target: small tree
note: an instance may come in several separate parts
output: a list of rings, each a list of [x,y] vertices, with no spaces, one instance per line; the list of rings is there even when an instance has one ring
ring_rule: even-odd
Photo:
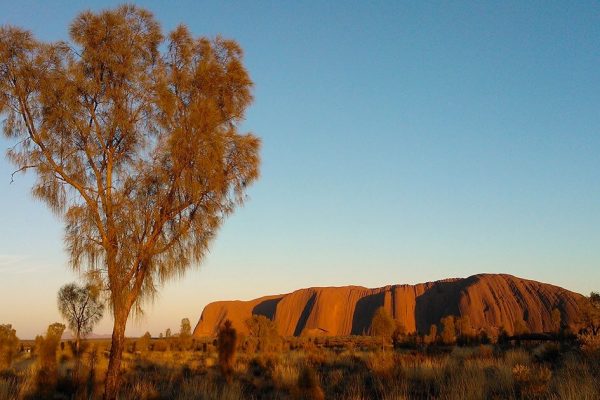
[[[92,285],[80,286],[74,283],[63,286],[59,291],[58,296],[58,308],[63,317],[67,320],[68,326],[75,334],[76,342],[76,355],[79,356],[80,350],[80,339],[92,332],[93,326],[103,317],[104,306],[100,299],[98,289]]]
[[[551,313],[552,331],[557,334],[560,333],[562,323],[562,319],[560,310],[558,308],[554,308]]]
[[[191,336],[191,327],[190,320],[187,318],[183,318],[181,322],[180,331],[180,337],[187,337]]]
[[[381,337],[382,351],[386,350],[385,349],[385,344],[391,337],[396,327],[394,320],[390,315],[387,310],[383,307],[379,307],[375,312],[372,319],[371,326],[371,331],[372,335]]]
[[[407,334],[405,325],[400,321],[398,320],[394,320],[395,326],[395,328],[392,335],[392,340],[394,347],[395,347],[400,344]]]
[[[16,335],[16,330],[12,328],[12,325],[8,324],[2,324],[0,327],[0,371],[7,368],[10,368],[13,359],[18,350],[19,340]]]
[[[471,325],[470,316],[466,315],[455,319],[455,326],[457,338],[457,342],[462,345],[471,343],[475,338],[475,331]]]
[[[245,321],[245,322],[249,332],[250,339],[256,342],[258,352],[259,351],[273,351],[279,349],[281,346],[281,338],[277,331],[277,327],[273,321],[262,315],[254,315]]]
[[[449,315],[441,319],[442,329],[441,337],[444,344],[449,345],[455,343],[456,339],[455,323],[455,319],[453,315]]]
[[[191,341],[191,333],[192,335],[190,320],[187,318],[183,318],[181,321],[179,336],[179,341],[180,347],[184,350],[189,349]]]
[[[595,292],[591,292],[589,297],[583,298],[578,302],[579,312],[579,323],[582,325],[583,329],[595,336],[600,334],[600,293]]]
[[[171,338],[172,334],[171,329],[169,328],[167,328],[165,332],[165,338]]]
[[[437,325],[435,324],[431,324],[430,327],[429,332],[424,338],[424,343],[429,345],[430,344],[434,344],[437,340]]]
[[[230,383],[235,358],[235,354],[237,343],[237,331],[233,328],[231,320],[226,320],[225,322],[219,331],[218,336],[218,344],[219,364],[223,375]]]
[[[60,323],[53,323],[48,327],[46,335],[43,339],[40,340],[39,359],[40,367],[38,371],[37,381],[39,388],[43,391],[49,391],[56,385],[57,375],[57,352],[63,334],[65,329],[65,325]],[[36,337],[36,344],[38,340]]]
[[[147,332],[140,338],[139,342],[140,346],[139,344],[140,351],[148,351],[150,347],[151,338],[151,334],[148,332]]]

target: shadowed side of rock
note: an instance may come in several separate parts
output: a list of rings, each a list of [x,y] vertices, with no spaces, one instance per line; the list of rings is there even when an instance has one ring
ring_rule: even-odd
[[[577,302],[581,295],[556,286],[503,274],[481,274],[461,279],[450,279],[414,285],[396,285],[370,289],[358,286],[308,288],[282,295],[268,296],[249,301],[218,301],[206,306],[194,331],[194,336],[214,336],[226,319],[230,319],[238,330],[243,333],[248,332],[244,321],[254,315],[263,315],[275,321],[280,334],[285,336],[316,335],[357,335],[369,333],[373,313],[382,305],[391,316],[402,323],[408,332],[427,332],[431,324],[438,324],[441,318],[448,315],[468,316],[475,330],[498,331],[501,327],[512,333],[518,320],[523,322],[531,332],[546,332],[552,329],[551,311],[556,308],[560,311],[563,324],[574,327],[576,323]]]

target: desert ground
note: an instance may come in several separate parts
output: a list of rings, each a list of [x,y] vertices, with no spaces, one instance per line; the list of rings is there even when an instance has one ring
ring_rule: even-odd
[[[508,336],[494,339],[474,338],[444,345],[442,335],[396,335],[390,339],[373,336],[325,337],[280,337],[275,334],[266,334],[261,337],[237,337],[235,351],[224,355],[218,338],[150,338],[128,339],[124,359],[120,399],[504,399],[596,399],[600,397],[600,349],[598,337],[587,335],[559,335],[541,340],[528,338],[516,339]],[[78,372],[73,342],[64,341],[57,345],[50,364],[43,360],[47,353],[40,342],[22,341],[20,351],[0,376],[0,399],[92,399],[101,397],[110,344],[110,340],[90,340],[83,343]]]

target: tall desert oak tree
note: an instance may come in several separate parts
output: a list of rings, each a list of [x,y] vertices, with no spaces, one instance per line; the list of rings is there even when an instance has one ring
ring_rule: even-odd
[[[70,27],[71,42],[46,43],[36,40],[29,31],[10,26],[0,27],[0,113],[5,117],[4,134],[16,144],[7,152],[17,171],[34,170],[37,178],[32,193],[66,221],[65,239],[72,267],[77,271],[91,273],[105,288],[114,320],[111,351],[106,380],[105,399],[117,398],[126,323],[132,311],[139,310],[144,300],[153,296],[161,283],[184,273],[189,266],[200,262],[223,219],[244,201],[246,187],[258,178],[260,140],[252,134],[239,132],[238,127],[251,100],[252,83],[242,61],[242,50],[235,41],[222,39],[193,38],[187,28],[180,25],[164,39],[159,25],[149,11],[128,5],[96,13],[87,10],[74,19]]]

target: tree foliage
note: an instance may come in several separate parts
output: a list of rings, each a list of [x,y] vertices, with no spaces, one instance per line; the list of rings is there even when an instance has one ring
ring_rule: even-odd
[[[591,292],[589,297],[586,297],[580,300],[578,304],[579,308],[579,321],[583,328],[585,330],[595,336],[600,334],[600,293],[595,292]]]
[[[233,367],[235,359],[235,354],[237,343],[237,330],[232,326],[232,322],[230,320],[226,320],[222,327],[219,329],[217,343],[219,359],[219,366],[224,377],[230,382],[233,371]]]
[[[379,307],[375,312],[372,319],[371,324],[371,331],[373,335],[378,336],[390,337],[396,327],[394,320],[387,310],[383,307]]]
[[[16,330],[12,328],[12,325],[8,324],[0,324],[0,371],[7,368],[10,368],[13,359],[18,350],[19,340],[16,334]]]
[[[101,300],[97,289],[91,285],[79,286],[73,282],[60,288],[58,295],[58,307],[61,314],[67,320],[69,328],[75,333],[77,354],[79,351],[79,346],[80,338],[86,336],[91,333],[94,325],[103,317],[104,305]]]
[[[551,313],[552,331],[555,333],[559,333],[561,329],[562,325],[562,318],[560,310],[557,308],[553,308],[552,312]]]
[[[149,332],[145,332],[145,334],[140,337],[139,342],[139,347],[140,351],[148,351],[150,348],[151,341],[152,337],[150,333]]]
[[[455,343],[456,339],[455,318],[453,315],[449,315],[441,319],[442,329],[441,337],[443,343],[447,345]]]
[[[39,353],[41,369],[49,370],[53,370],[57,368],[56,359],[56,353],[61,342],[62,335],[65,329],[65,325],[60,323],[52,323],[47,329],[45,337],[41,338]]]
[[[281,346],[281,337],[274,322],[268,318],[262,315],[254,315],[245,321],[245,323],[249,332],[249,340],[254,342],[258,351],[277,351]]]
[[[200,262],[225,217],[244,201],[246,188],[258,177],[259,139],[253,135],[239,133],[238,127],[252,98],[252,83],[242,63],[242,50],[236,42],[218,37],[213,40],[193,37],[185,26],[180,26],[164,37],[159,25],[150,12],[132,5],[97,12],[87,11],[77,16],[70,26],[70,42],[46,43],[35,39],[29,31],[9,26],[0,27],[0,113],[5,117],[4,134],[15,143],[8,154],[18,171],[33,169],[37,178],[32,193],[66,221],[65,241],[74,270],[90,272],[107,290],[115,325],[106,382],[106,398],[116,398],[126,322],[132,309],[140,310],[144,300],[153,297],[161,283],[183,274],[189,266]]]
[[[190,320],[187,318],[183,318],[181,322],[180,328],[180,332],[179,334],[181,338],[185,338],[190,337],[192,333],[191,328]]]
[[[65,325],[57,322],[48,326],[45,337],[36,337],[36,347],[38,348],[39,368],[36,377],[36,383],[39,393],[45,395],[41,397],[49,397],[57,383],[58,377],[58,373],[57,352],[65,329]]]
[[[427,344],[432,344],[436,343],[438,335],[437,334],[438,329],[436,324],[431,324],[430,327],[429,332],[428,334],[424,336],[424,343]]]
[[[389,313],[384,307],[379,307],[375,312],[372,319],[371,324],[371,331],[372,335],[380,337],[382,341],[382,349],[384,348],[386,340],[388,342],[396,328],[395,321]]]

